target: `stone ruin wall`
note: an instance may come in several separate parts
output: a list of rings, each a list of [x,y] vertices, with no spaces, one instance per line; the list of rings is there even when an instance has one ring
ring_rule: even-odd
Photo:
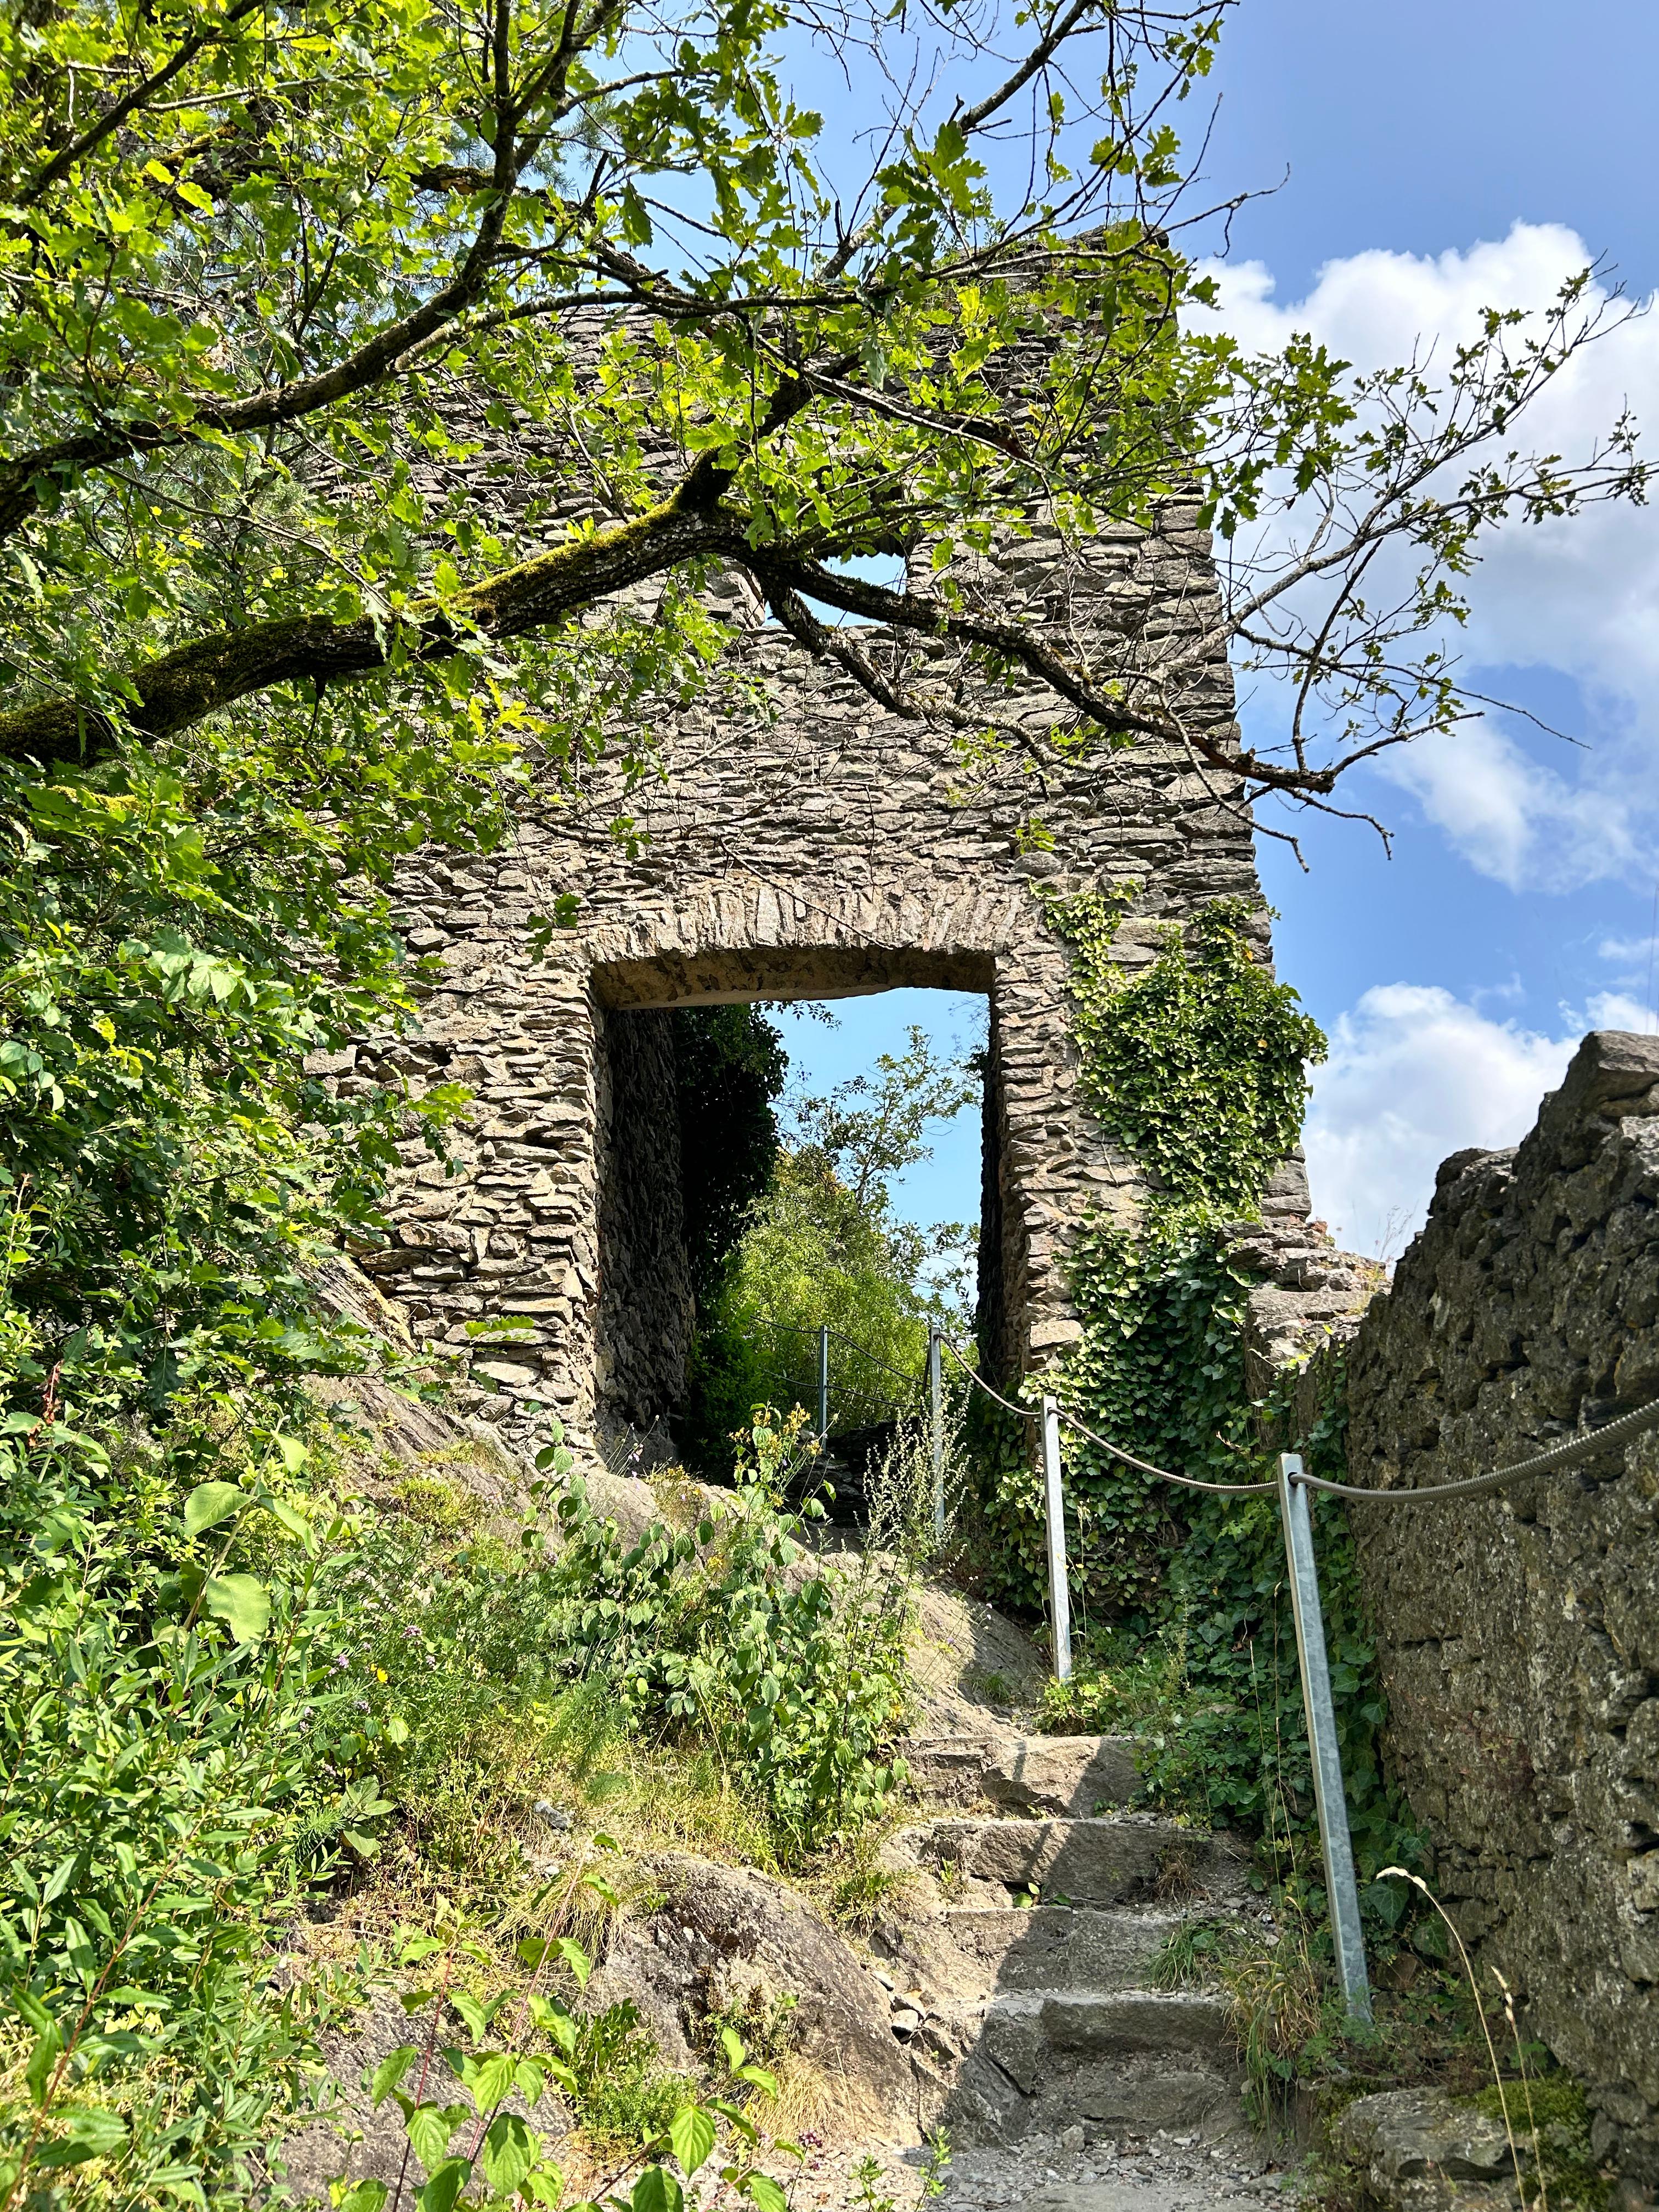
[[[1649,1434],[1596,1463],[1468,1502],[1351,1509],[1360,1568],[1389,1700],[1386,1761],[1434,1840],[1433,1883],[1474,1951],[1490,1998],[1495,1966],[1518,1992],[1528,2023],[1589,2086],[1596,2148],[1650,2191],[1659,2183],[1659,1435]],[[1391,1291],[1372,1303],[1348,1350],[1349,1455],[1354,1482],[1390,1487],[1444,1482],[1482,1472],[1659,1397],[1659,1038],[1603,1032],[1588,1037],[1528,1137],[1513,1152],[1456,1153],[1443,1165],[1426,1226],[1399,1263]]]
[[[612,756],[522,806],[509,844],[488,858],[425,852],[405,867],[398,889],[415,949],[442,957],[418,1034],[389,1050],[368,1042],[314,1066],[346,1085],[398,1067],[416,1086],[455,1080],[475,1095],[452,1176],[410,1143],[393,1245],[363,1260],[422,1339],[471,1359],[467,1408],[530,1442],[557,1415],[583,1457],[653,1427],[681,1395],[692,1308],[680,1226],[672,1029],[659,1009],[719,1000],[830,997],[909,984],[985,992],[990,1009],[980,1329],[987,1358],[1006,1383],[1061,1354],[1081,1334],[1066,1289],[1064,1257],[1088,1211],[1131,1218],[1143,1184],[1081,1102],[1067,1020],[1068,953],[1045,917],[1042,896],[1134,881],[1140,891],[1115,947],[1127,969],[1155,958],[1163,929],[1218,896],[1242,896],[1258,909],[1261,951],[1269,951],[1249,822],[1237,795],[1173,748],[1145,744],[1058,766],[1015,746],[988,765],[963,766],[956,729],[887,714],[834,664],[811,661],[728,580],[723,605],[742,625],[732,672],[751,688],[668,717],[660,776],[628,789]],[[1063,585],[1065,624],[1172,665],[1214,621],[1214,578],[1194,510],[1171,502],[1150,536],[1125,526],[1066,555],[1053,532],[1003,547],[989,580],[1004,606],[1049,622]],[[1224,728],[1234,714],[1230,670],[1219,653],[1190,678],[1182,709]],[[577,895],[580,920],[536,957],[530,924],[564,891]],[[1292,1160],[1276,1180],[1268,1210],[1297,1224],[1306,1214],[1305,1177]],[[1034,733],[1055,720],[1057,702],[1030,688],[1000,707]],[[513,1337],[479,1341],[468,1324],[518,1322]],[[612,834],[623,814],[636,826],[633,848]],[[1028,850],[1033,816],[1053,842]]]

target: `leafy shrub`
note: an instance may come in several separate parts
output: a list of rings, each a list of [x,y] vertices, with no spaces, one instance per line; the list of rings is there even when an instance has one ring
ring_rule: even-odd
[[[86,1431],[10,1415],[0,1489],[0,1755],[7,1775],[0,1895],[0,1970],[9,2003],[30,2033],[25,2068],[0,2100],[0,2187],[52,2193],[55,2177],[89,2165],[118,2174],[124,2202],[161,2191],[241,2202],[273,2115],[293,2104],[314,2055],[317,1993],[300,1987],[274,1997],[264,1985],[266,1941],[301,1880],[363,1834],[378,1802],[362,1762],[380,1728],[331,1664],[340,1620],[325,1592],[329,1553],[357,1540],[353,1523],[308,1510],[292,1479],[301,1448],[286,1436],[237,1483],[213,1480],[184,1491],[177,1474],[224,1437],[192,1431],[182,1408],[173,1445],[131,1431],[110,1451]]]
[[[271,2116],[296,2093],[312,2052],[313,1994],[266,1990],[262,1948],[304,1878],[363,1844],[385,1811],[362,1756],[380,1723],[329,1662],[337,1627],[326,1578],[361,1532],[304,1494],[305,1376],[362,1367],[362,1346],[319,1310],[309,1270],[329,1245],[374,1236],[384,1176],[403,1157],[425,1157],[460,1096],[360,1081],[340,1097],[305,1062],[374,1025],[393,1033],[411,1008],[419,964],[407,962],[382,886],[399,855],[435,834],[472,843],[500,818],[485,784],[506,752],[492,740],[446,757],[406,747],[396,777],[383,754],[313,751],[280,708],[286,738],[267,750],[265,726],[222,724],[54,775],[4,762],[0,770],[0,1748],[9,1776],[0,1811],[0,1977],[23,2048],[0,2089],[0,2197],[107,2189],[124,2204],[154,2195],[245,2203]]]
[[[563,1692],[602,1682],[612,1724],[653,1742],[709,1743],[728,1773],[765,1815],[780,1856],[796,1860],[857,1829],[878,1810],[896,1778],[884,1751],[905,1712],[907,1595],[902,1576],[814,1565],[803,1547],[804,1522],[777,1502],[792,1428],[769,1415],[752,1423],[738,1489],[691,1529],[656,1521],[633,1543],[594,1512],[579,1480],[564,1484],[569,1454],[549,1452],[556,1484],[548,1493],[556,1542],[534,1521],[514,1548],[489,1535],[464,1546],[439,1567],[412,1532],[353,1558],[342,1592],[356,1628],[351,1649],[357,1674],[376,1679],[373,1704],[399,1736],[381,1734],[378,1754],[385,1788],[420,1798],[425,1781],[460,1739],[486,1730],[502,1708],[539,1710],[551,1734]]]
[[[550,2093],[566,2100],[592,2154],[619,2166],[599,2191],[605,2203],[634,2212],[669,2212],[684,2199],[670,2161],[689,2182],[714,2154],[723,2127],[734,2154],[720,2169],[721,2182],[762,2212],[787,2212],[784,2191],[741,2154],[758,2141],[753,2119],[727,2096],[696,2100],[691,2083],[662,2070],[629,2002],[579,2014],[547,1990],[503,1989],[488,2002],[453,1984],[459,1966],[491,1964],[488,1950],[462,1937],[450,1942],[418,1932],[404,1942],[402,1965],[423,1967],[426,1986],[402,1992],[411,2021],[425,2020],[425,2045],[404,2045],[387,2054],[366,2084],[376,2107],[395,2099],[416,2165],[428,2177],[416,2193],[422,2212],[446,2212],[480,2178],[488,2200],[518,2199],[558,2212],[599,2212],[595,2197],[573,2197],[535,2119]],[[556,1960],[585,1988],[591,1962],[574,1938],[527,1938],[519,1954],[537,1974]],[[384,2182],[371,2178],[332,2190],[340,2212],[382,2212],[391,2193]],[[775,2078],[750,2061],[731,2029],[724,2033],[733,2083],[776,2095]],[[462,2090],[459,2100],[444,2102],[427,2094],[434,2058],[441,2055]],[[465,2042],[441,2041],[453,2014],[467,2031]],[[564,1917],[572,1886],[567,1882],[554,1905],[555,1923]],[[627,2200],[612,2192],[643,2161]]]

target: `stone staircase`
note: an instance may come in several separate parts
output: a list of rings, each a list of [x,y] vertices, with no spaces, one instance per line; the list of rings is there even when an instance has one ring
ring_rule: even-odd
[[[1104,2142],[1175,2134],[1214,2141],[1240,2130],[1239,2071],[1224,2000],[1212,1994],[1155,1987],[1152,1962],[1186,1920],[1225,1916],[1241,1907],[1248,1855],[1235,1839],[1125,1808],[1136,1784],[1131,1744],[1122,1738],[1025,1736],[1004,1730],[919,1738],[902,1747],[927,1815],[890,1838],[885,1862],[909,1877],[872,1940],[891,1998],[894,2032],[909,2044],[929,2124],[944,2124],[960,2144],[1012,2144],[1030,2135]]]

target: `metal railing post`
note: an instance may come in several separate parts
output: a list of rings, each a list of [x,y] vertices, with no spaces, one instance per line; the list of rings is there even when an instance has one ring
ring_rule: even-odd
[[[1067,1681],[1073,1674],[1058,1403],[1052,1395],[1044,1395],[1042,1401],[1042,1445],[1054,1672],[1058,1681]]]
[[[1313,1778],[1339,1983],[1350,2018],[1370,2021],[1371,2005],[1312,1535],[1309,1494],[1299,1479],[1304,1472],[1299,1454],[1284,1454],[1279,1458],[1279,1488],[1289,1566],[1296,1635],[1312,1759]]]
[[[817,1434],[821,1442],[827,1439],[829,1423],[829,1329],[827,1325],[821,1325],[819,1332],[818,1365],[818,1416]]]
[[[941,1334],[936,1326],[929,1330],[927,1369],[931,1428],[930,1433],[934,1540],[942,1542],[945,1530]]]

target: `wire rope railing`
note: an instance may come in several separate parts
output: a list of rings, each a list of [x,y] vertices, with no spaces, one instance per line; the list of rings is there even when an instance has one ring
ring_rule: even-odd
[[[945,1534],[942,1357],[947,1352],[969,1384],[1010,1414],[1037,1427],[1042,1467],[1051,1645],[1054,1674],[1063,1683],[1073,1673],[1060,1437],[1062,1427],[1122,1464],[1158,1481],[1199,1492],[1237,1497],[1276,1495],[1285,1537],[1297,1644],[1340,1987],[1351,2018],[1370,2020],[1370,1999],[1310,1509],[1310,1493],[1319,1492],[1376,1507],[1476,1498],[1533,1478],[1578,1467],[1659,1426],[1659,1399],[1485,1474],[1450,1483],[1382,1488],[1340,1482],[1308,1473],[1297,1451],[1279,1454],[1276,1480],[1231,1483],[1206,1480],[1158,1466],[1101,1435],[1045,1390],[1036,1404],[1021,1403],[995,1389],[936,1325],[929,1328],[926,1377],[931,1419],[934,1522],[937,1536]],[[919,1382],[826,1323],[811,1328],[759,1316],[770,1328],[818,1338],[819,1437],[829,1436],[830,1343],[836,1340],[911,1388]]]
[[[1578,1467],[1659,1426],[1659,1399],[1482,1475],[1444,1484],[1384,1489],[1344,1483],[1308,1474],[1298,1452],[1279,1454],[1277,1480],[1234,1484],[1209,1481],[1158,1466],[1101,1436],[1044,1392],[1039,1406],[1020,1405],[992,1387],[948,1340],[939,1340],[972,1385],[1015,1417],[1040,1425],[1054,1672],[1063,1682],[1072,1671],[1060,1435],[1061,1425],[1129,1468],[1183,1488],[1235,1496],[1277,1494],[1286,1548],[1293,1616],[1339,1983],[1350,2017],[1369,2021],[1371,2005],[1310,1509],[1310,1494],[1316,1492],[1372,1505],[1412,1504],[1480,1498],[1518,1482]]]

